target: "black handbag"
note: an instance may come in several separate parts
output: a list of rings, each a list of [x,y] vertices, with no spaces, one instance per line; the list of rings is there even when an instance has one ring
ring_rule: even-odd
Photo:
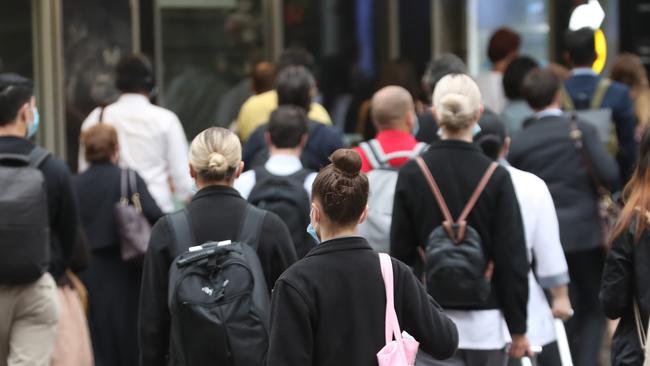
[[[118,233],[120,241],[121,256],[123,261],[128,262],[138,262],[142,260],[146,252],[151,232],[151,225],[143,213],[140,197],[137,188],[135,171],[128,169],[122,169],[121,178],[121,197],[119,202],[115,204],[114,208]]]

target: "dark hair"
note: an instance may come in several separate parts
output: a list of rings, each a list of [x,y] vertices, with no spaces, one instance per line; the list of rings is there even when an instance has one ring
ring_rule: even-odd
[[[505,94],[508,99],[513,100],[523,99],[522,87],[523,81],[527,73],[533,69],[539,67],[539,65],[533,58],[526,56],[521,56],[514,59],[507,67],[503,75],[503,85]]]
[[[623,53],[618,56],[614,63],[610,72],[610,78],[615,81],[617,81],[626,85],[633,89],[641,87],[643,88],[648,86],[648,82],[647,73],[641,58],[637,55],[630,53]]]
[[[427,65],[424,75],[422,77],[422,83],[429,100],[437,83],[437,82],[445,76],[449,74],[462,74],[466,73],[466,66],[462,59],[451,53],[446,53],[437,57]]]
[[[608,239],[611,241],[624,233],[636,219],[634,241],[638,242],[644,232],[649,226],[650,213],[650,129],[645,129],[639,145],[639,156],[637,165],[630,180],[625,187],[623,194],[625,205],[612,231],[612,236]]]
[[[109,160],[116,150],[118,146],[118,138],[116,130],[111,126],[105,123],[99,123],[83,131],[81,135],[81,142],[84,147],[85,159],[90,162]]]
[[[306,68],[313,74],[315,73],[315,63],[314,58],[308,51],[303,48],[299,47],[291,47],[284,50],[281,54],[278,63],[278,69],[281,71],[286,68],[290,66],[302,66]]]
[[[595,44],[594,31],[587,27],[574,31],[566,31],[564,42],[565,44],[565,48],[569,55],[571,63],[575,66],[591,66],[595,60],[597,56],[595,48]]]
[[[541,110],[552,104],[560,87],[560,81],[556,75],[550,69],[536,68],[528,73],[524,79],[522,87],[524,98],[533,110]]]
[[[255,64],[251,77],[252,77],[252,87],[256,93],[262,93],[273,89],[274,84],[276,76],[276,68],[274,64],[270,62],[266,61],[262,61]]]
[[[499,118],[496,114],[484,113],[479,123],[481,130],[474,138],[474,143],[478,145],[483,150],[484,154],[493,160],[497,160],[504,144],[507,136],[506,128],[504,123]]]
[[[282,105],[291,104],[302,108],[308,113],[312,102],[312,92],[316,86],[315,79],[305,66],[289,66],[281,70],[276,81],[276,89],[278,96],[278,105]]]
[[[307,132],[307,116],[305,111],[300,107],[289,105],[281,105],[271,113],[267,128],[270,136],[271,143],[278,148],[296,148],[301,142],[302,138]]]
[[[118,89],[125,93],[134,93],[149,92],[153,89],[154,83],[154,79],[153,68],[150,61],[145,55],[139,54],[134,54],[121,58],[116,67],[116,76],[115,84]]]
[[[367,204],[369,189],[368,178],[360,172],[362,163],[360,156],[356,151],[349,149],[338,149],[329,158],[332,163],[321,170],[314,181],[312,188],[312,198],[319,201],[323,208],[325,214],[329,220],[338,225],[349,225],[358,221]]]
[[[494,63],[501,61],[509,55],[519,50],[521,40],[519,34],[508,28],[503,27],[496,30],[492,35],[489,41],[488,50],[488,56],[491,62]]]
[[[15,120],[20,109],[25,103],[29,103],[34,95],[34,85],[32,80],[13,73],[4,73],[0,75],[0,126],[7,125]]]

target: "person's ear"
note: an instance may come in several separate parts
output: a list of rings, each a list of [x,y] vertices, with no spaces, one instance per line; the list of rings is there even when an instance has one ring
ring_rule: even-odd
[[[235,179],[239,178],[240,176],[244,171],[245,163],[242,161],[241,161],[238,168],[236,169],[235,174]]]
[[[308,134],[306,133],[302,135],[300,141],[299,146],[302,150],[306,145],[308,140]]]
[[[511,142],[511,138],[508,136],[506,136],[504,140],[504,142],[500,154],[502,158],[507,159],[508,154]]]
[[[572,60],[568,51],[564,51],[562,54],[562,58],[567,65],[572,66]]]
[[[483,114],[485,110],[484,105],[480,105],[479,110],[478,108],[476,120],[479,121]]]
[[[32,102],[31,101],[25,103],[20,107],[18,111],[16,120],[19,122],[24,123],[26,127],[34,118],[32,106]]]
[[[267,130],[264,134],[264,140],[267,147],[271,147],[272,145],[271,137],[269,132]]]
[[[197,173],[193,166],[190,163],[189,168],[191,178],[196,179],[197,177]]]
[[[312,225],[315,226],[321,221],[321,213],[320,208],[316,202],[312,202],[311,207],[310,217],[312,221]]]
[[[359,225],[363,223],[367,219],[368,215],[368,211],[369,209],[368,205],[366,205],[359,219],[358,223]]]

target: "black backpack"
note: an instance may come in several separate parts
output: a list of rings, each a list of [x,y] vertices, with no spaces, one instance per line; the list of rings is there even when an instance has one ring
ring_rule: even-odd
[[[298,258],[304,257],[316,244],[310,236],[305,232],[310,220],[310,209],[311,205],[308,192],[304,189],[304,181],[311,171],[302,169],[292,175],[284,176],[273,175],[263,167],[259,167],[255,170],[256,183],[248,198],[250,203],[260,208],[277,214],[286,224],[291,234]]]
[[[256,252],[266,212],[248,205],[236,242],[210,242],[191,247],[194,241],[188,214],[186,210],[169,215],[175,238],[176,253],[180,253],[170,267],[168,303],[171,317],[170,352],[170,365],[179,366],[225,365],[234,366],[256,366],[265,364],[268,345],[270,308],[269,294],[262,268]]]
[[[50,257],[49,223],[47,195],[44,176],[38,168],[49,155],[48,151],[36,146],[29,155],[11,154],[0,154],[0,241],[1,245],[0,266],[0,284],[7,285],[14,285],[30,283],[37,280],[47,269]]]
[[[477,309],[485,305],[491,292],[491,279],[493,268],[492,262],[488,262],[483,249],[481,237],[476,230],[467,224],[466,220],[492,175],[497,167],[497,163],[493,163],[488,167],[458,219],[454,221],[437,184],[426,164],[422,158],[418,157],[416,161],[433,193],[444,218],[443,224],[435,228],[429,236],[424,253],[424,267],[427,289],[430,295],[444,308],[470,309]]]

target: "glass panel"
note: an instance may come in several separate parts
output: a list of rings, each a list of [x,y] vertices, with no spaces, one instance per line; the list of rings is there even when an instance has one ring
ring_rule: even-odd
[[[121,57],[131,51],[131,28],[129,0],[114,1],[94,0],[63,0],[64,54],[66,106],[66,139],[68,163],[75,171],[78,161],[79,134],[82,122],[95,107],[113,102],[118,97],[118,92],[114,85],[114,68]]]
[[[220,109],[230,106],[220,106],[221,98],[230,91],[236,91],[240,81],[248,76],[254,63],[265,56],[263,28],[263,12],[261,0],[240,0],[236,1],[216,0],[194,0],[190,3],[173,0],[165,0],[158,3],[162,34],[162,93],[160,101],[166,107],[177,113],[184,126],[189,140],[205,128],[216,125],[227,126],[233,121],[216,119]]]
[[[520,33],[522,37],[522,45],[520,53],[524,55],[528,55],[544,63],[548,62],[549,52],[548,35],[550,27],[548,21],[548,2],[544,0],[520,0],[516,1],[506,0],[499,0],[481,1],[474,1],[477,7],[475,11],[478,23],[474,29],[478,36],[476,48],[470,50],[478,59],[479,70],[471,70],[475,72],[491,69],[491,64],[487,56],[487,49],[490,37],[494,30],[502,26],[506,26]]]
[[[31,2],[26,0],[20,1],[8,1],[3,3],[0,15],[0,72],[10,72],[17,73],[26,77],[33,78],[32,26],[31,23]]]

